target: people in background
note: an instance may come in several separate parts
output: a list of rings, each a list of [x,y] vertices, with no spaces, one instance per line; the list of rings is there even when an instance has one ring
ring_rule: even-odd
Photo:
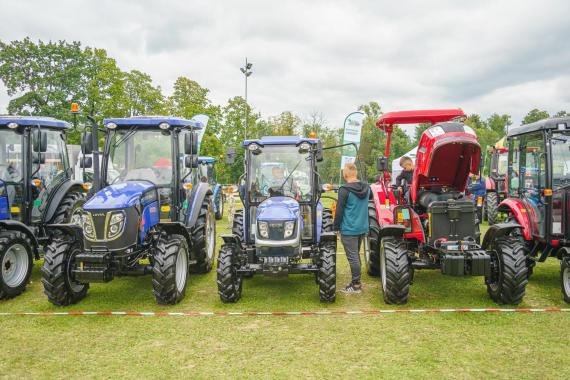
[[[413,178],[414,164],[413,160],[409,156],[404,156],[400,158],[399,163],[403,170],[396,178],[396,186],[398,187],[398,191],[404,192],[404,199],[409,202],[409,197],[410,187],[412,183]]]
[[[476,208],[477,217],[480,223],[482,220],[482,207],[486,193],[486,187],[484,178],[478,173],[472,173],[466,190],[466,193],[471,196],[471,198]]]

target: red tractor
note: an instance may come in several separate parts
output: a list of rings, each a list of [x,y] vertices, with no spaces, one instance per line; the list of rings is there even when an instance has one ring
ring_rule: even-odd
[[[485,183],[486,184],[485,209],[484,215],[485,215],[488,222],[491,225],[496,223],[498,219],[498,209],[499,203],[505,199],[507,194],[507,186],[508,148],[504,147],[505,142],[505,138],[501,138],[494,146],[489,149],[488,160]]]
[[[439,269],[444,274],[458,276],[470,275],[483,276],[491,298],[498,303],[517,304],[522,300],[528,280],[525,247],[514,232],[522,227],[514,223],[493,225],[487,232],[481,245],[474,204],[464,194],[470,172],[478,172],[481,155],[480,146],[474,132],[470,127],[458,121],[465,116],[462,110],[427,110],[392,112],[381,116],[376,125],[387,134],[385,157],[378,158],[377,169],[383,173],[380,180],[371,186],[373,197],[369,214],[370,220],[369,244],[365,258],[368,272],[372,274],[380,274],[384,300],[388,304],[403,304],[407,302],[415,270],[426,269]],[[419,142],[411,186],[403,184],[390,185],[390,175],[387,169],[391,135],[395,124],[412,124],[429,123],[434,124],[423,133]]]
[[[527,267],[530,275],[537,259],[540,263],[550,257],[556,257],[561,260],[560,280],[564,300],[570,304],[570,117],[546,119],[509,129],[507,138],[509,152],[508,163],[508,198],[499,204],[499,211],[506,213],[509,221],[516,222],[522,226],[522,232],[517,235],[526,245],[528,250]]]

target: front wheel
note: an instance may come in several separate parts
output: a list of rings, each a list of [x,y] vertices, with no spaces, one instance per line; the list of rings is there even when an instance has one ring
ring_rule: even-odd
[[[224,203],[225,205],[223,193],[220,189],[216,195],[215,202],[215,216],[216,220],[220,220],[223,218],[224,208]]]
[[[371,202],[368,209],[369,213],[369,233],[368,237],[369,241],[368,249],[365,253],[365,264],[368,275],[376,277],[380,275],[380,252],[379,225],[377,219],[375,207],[373,203]]]
[[[2,231],[0,234],[0,261],[1,265],[0,278],[0,299],[11,298],[16,297],[24,291],[30,279],[33,263],[33,252],[31,240],[24,233],[17,231]]]
[[[334,302],[336,298],[336,246],[334,242],[327,242],[321,248],[318,271],[317,274],[317,280],[319,287],[320,302]]]
[[[570,261],[569,263],[570,257],[564,257],[561,261],[560,277],[561,279],[561,288],[563,295],[565,303],[570,303]]]
[[[485,203],[485,212],[489,226],[490,225],[496,224],[497,220],[498,212],[498,195],[495,191],[491,191],[486,194]]]
[[[527,254],[524,243],[512,236],[497,238],[494,243],[495,255],[495,267],[491,276],[486,278],[487,290],[491,298],[496,302],[502,304],[511,304],[516,305],[520,303],[523,299],[528,281]]]
[[[64,235],[60,235],[51,240],[45,247],[44,262],[42,269],[42,281],[45,293],[52,304],[59,306],[66,306],[77,303],[87,295],[89,284],[80,283],[75,281],[72,275],[72,271],[75,266],[75,256],[81,252],[79,245],[72,241],[70,237]]]
[[[380,274],[382,285],[383,297],[386,304],[405,304],[408,300],[410,286],[412,277],[408,257],[408,253],[405,241],[390,237],[386,237],[381,239],[380,256]]]
[[[206,197],[203,201],[192,235],[192,250],[197,262],[190,268],[193,273],[208,273],[212,269],[215,255],[216,233],[216,227],[215,218],[212,201],[210,197]]]
[[[175,304],[181,301],[184,297],[188,280],[188,270],[189,254],[188,245],[185,238],[180,235],[165,235],[160,237],[154,249],[153,262],[153,290],[157,303],[162,304]]]
[[[218,256],[217,279],[218,292],[221,300],[224,303],[235,303],[241,298],[242,288],[242,276],[237,271],[238,267],[236,246],[232,245],[223,245]]]

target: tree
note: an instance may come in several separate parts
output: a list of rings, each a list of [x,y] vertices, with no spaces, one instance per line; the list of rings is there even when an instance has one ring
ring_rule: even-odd
[[[558,117],[556,118],[562,117],[566,117],[570,116],[570,113],[566,112],[568,111],[560,110],[562,111],[558,111],[553,117]]]
[[[127,116],[133,116],[153,114],[160,114],[164,113],[165,107],[165,100],[160,87],[153,86],[151,76],[137,70],[133,70],[125,74],[125,105],[127,112]]]
[[[510,115],[505,114],[501,115],[497,114],[498,113],[494,113],[487,119],[486,123],[489,128],[500,136],[506,135],[508,127],[513,124],[512,123]]]
[[[290,136],[297,135],[298,131],[301,121],[299,117],[295,115],[290,111],[285,111],[277,116],[269,117],[268,121],[271,131],[271,135],[280,136]]]
[[[530,111],[529,112],[524,118],[522,122],[523,125],[532,123],[546,118],[549,118],[549,114],[547,111],[541,110],[535,108]]]

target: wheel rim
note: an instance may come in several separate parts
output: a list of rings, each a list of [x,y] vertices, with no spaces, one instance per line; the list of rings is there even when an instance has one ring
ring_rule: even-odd
[[[566,295],[570,296],[570,267],[565,267],[562,274],[562,278],[564,291]]]
[[[73,293],[77,293],[81,292],[84,288],[85,284],[80,283],[73,280],[72,273],[72,271],[74,267],[75,261],[74,259],[77,253],[79,253],[79,250],[73,250],[70,255],[68,260],[67,261],[67,275],[69,286]]]
[[[217,210],[219,215],[223,215],[223,210],[224,206],[223,197],[220,196],[218,199]]]
[[[382,244],[380,251],[380,273],[383,291],[386,287],[386,259],[384,245]]]
[[[29,268],[28,253],[24,246],[20,244],[14,244],[7,249],[2,261],[2,277],[6,285],[10,287],[17,287],[25,280]]]
[[[492,280],[489,284],[490,289],[495,293],[499,291],[500,287],[501,280],[502,274],[502,264],[500,259],[498,255],[497,256],[497,272],[496,276],[493,282]]]
[[[186,249],[182,248],[178,252],[176,262],[176,282],[177,289],[180,293],[184,290],[187,278],[188,262]]]
[[[207,214],[206,221],[206,251],[208,260],[213,260],[215,248],[215,225],[213,221],[211,209],[209,209]]]

